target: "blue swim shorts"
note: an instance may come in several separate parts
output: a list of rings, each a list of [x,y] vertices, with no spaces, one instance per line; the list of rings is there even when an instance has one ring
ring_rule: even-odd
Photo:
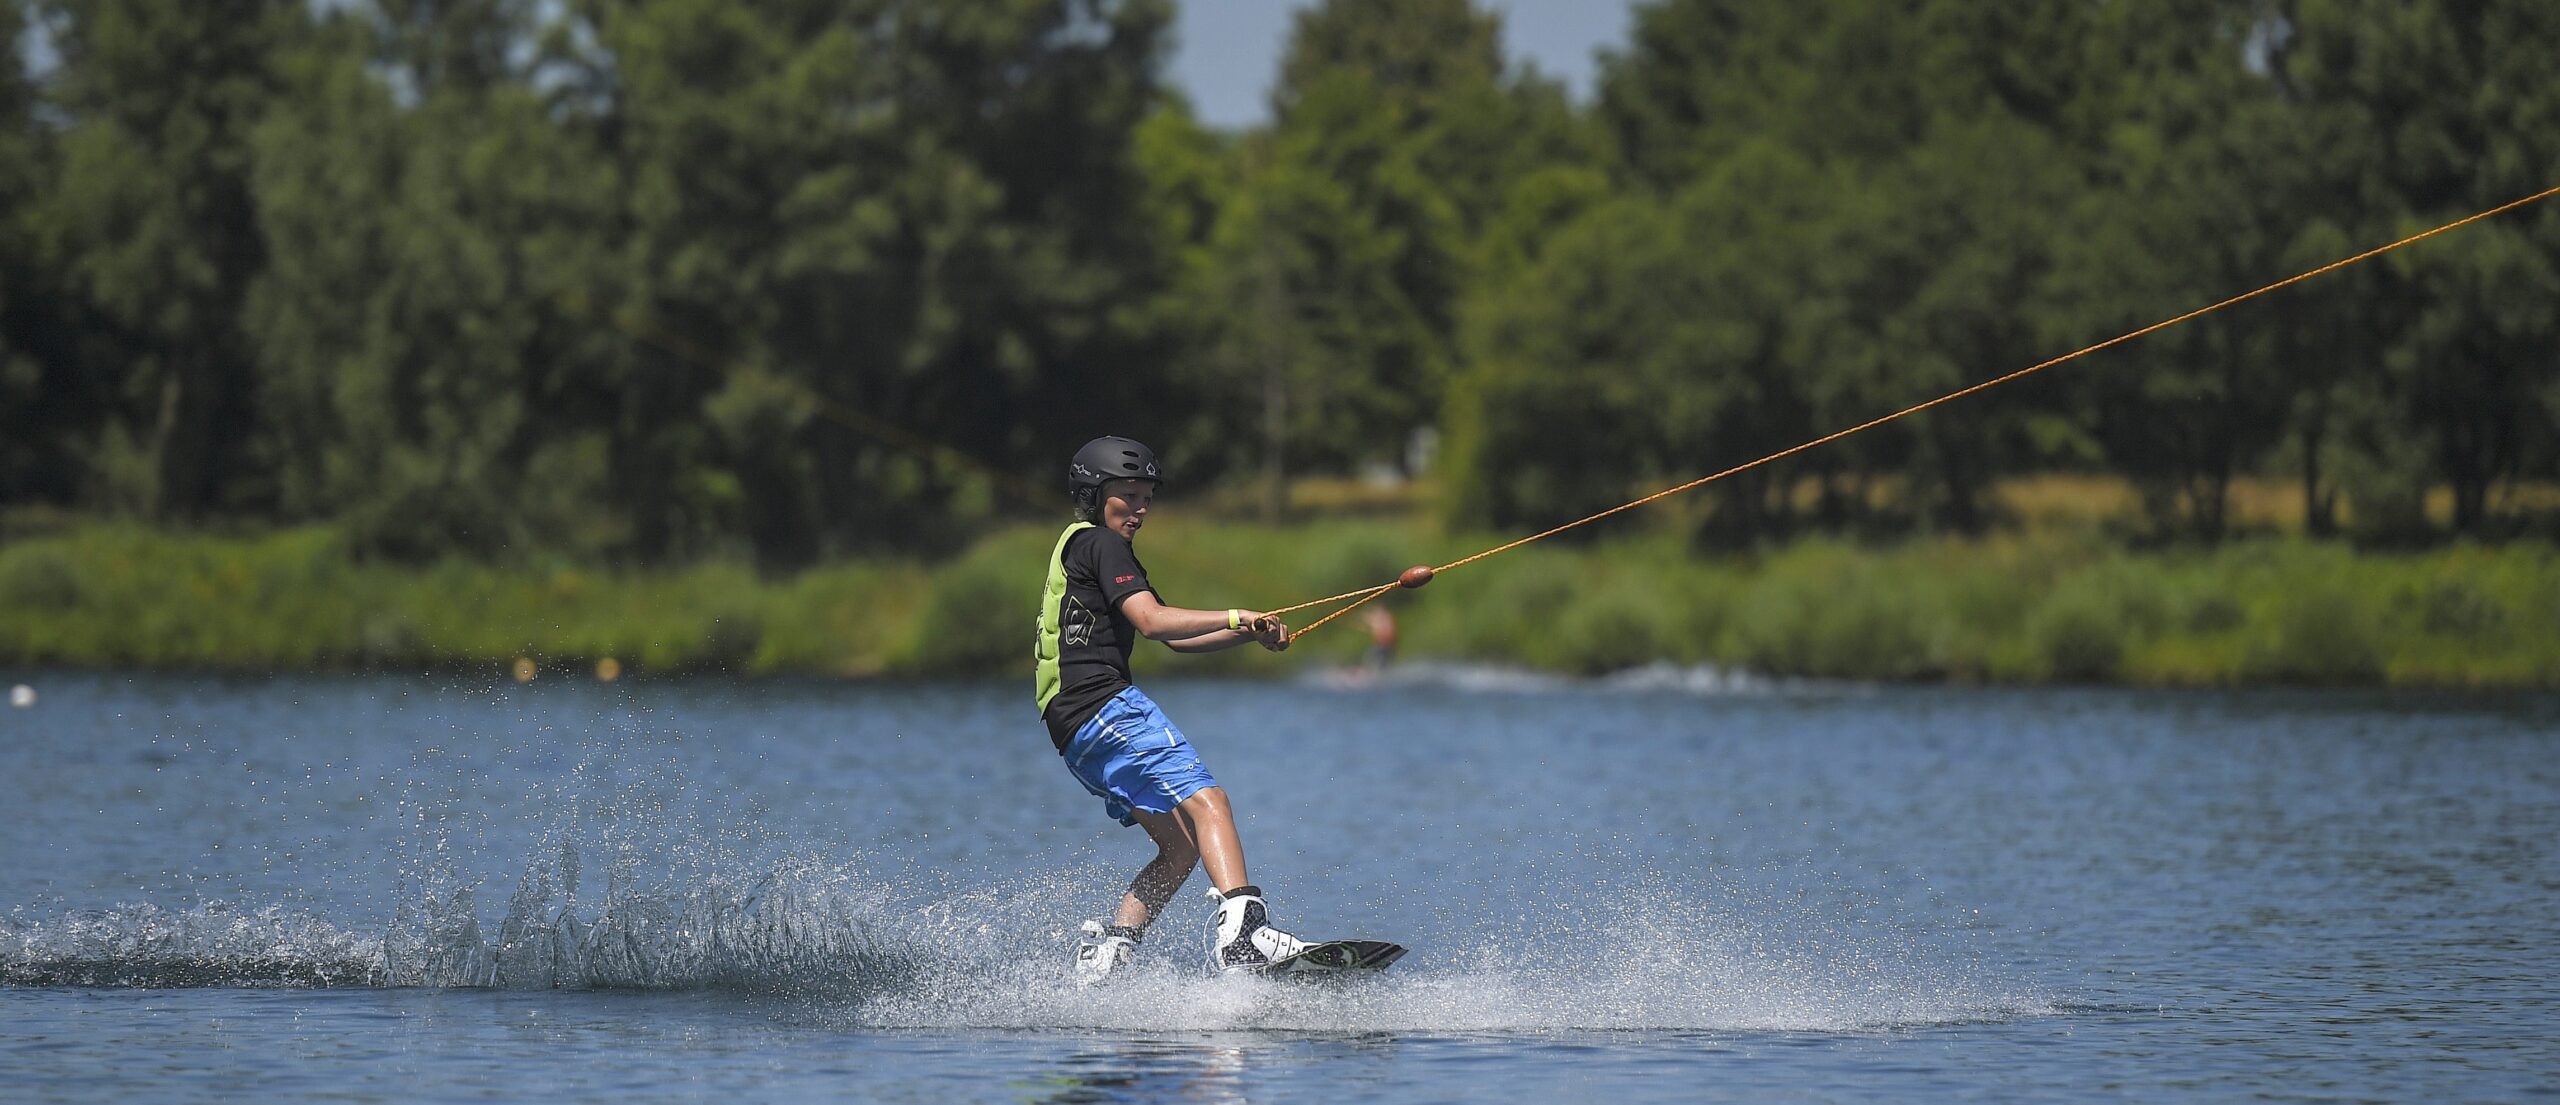
[[[1067,767],[1089,792],[1105,800],[1107,814],[1126,826],[1136,824],[1133,809],[1168,814],[1182,801],[1203,789],[1218,785],[1183,734],[1147,695],[1134,686],[1122,690],[1079,728],[1062,753]]]

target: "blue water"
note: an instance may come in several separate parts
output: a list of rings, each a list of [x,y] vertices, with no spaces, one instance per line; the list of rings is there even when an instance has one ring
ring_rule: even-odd
[[[1146,849],[1064,774],[1014,683],[922,685],[355,677],[255,680],[0,672],[41,694],[0,716],[0,1095],[12,1100],[1060,1101],[2073,1100],[2513,1101],[2560,1098],[2560,700],[2277,693],[2200,694],[1785,687],[1671,673],[1581,684],[1428,669],[1377,684],[1152,682],[1234,796],[1250,860],[1281,924],[1304,935],[1396,938],[1415,950],[1386,975],[1330,986],[1204,976],[1196,882],[1150,936],[1136,974],[1087,992],[1064,977],[1073,927],[1107,909]]]

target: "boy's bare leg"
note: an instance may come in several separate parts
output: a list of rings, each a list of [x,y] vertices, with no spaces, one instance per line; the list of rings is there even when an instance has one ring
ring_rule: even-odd
[[[1180,803],[1176,811],[1189,831],[1190,838],[1215,888],[1222,893],[1249,884],[1244,855],[1235,829],[1231,809],[1221,787],[1207,787]]]
[[[1213,884],[1221,893],[1249,883],[1231,812],[1222,788],[1210,787],[1195,793],[1168,815],[1134,810],[1136,820],[1158,846],[1158,855],[1137,874],[1114,917],[1114,925],[1143,928],[1150,923],[1187,879],[1195,864],[1204,863]]]
[[[1199,856],[1184,821],[1176,814],[1158,814],[1142,810],[1133,811],[1138,823],[1158,846],[1158,855],[1136,874],[1113,919],[1113,925],[1142,929],[1150,923],[1188,878]]]

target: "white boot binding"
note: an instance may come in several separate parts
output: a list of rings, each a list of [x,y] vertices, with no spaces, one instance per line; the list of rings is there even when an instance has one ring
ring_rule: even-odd
[[[1209,966],[1214,972],[1232,973],[1257,971],[1298,954],[1306,947],[1303,941],[1268,924],[1266,904],[1258,887],[1246,884],[1224,894],[1210,892],[1220,902],[1212,922],[1209,949]]]
[[[1130,962],[1143,935],[1143,930],[1121,926],[1107,926],[1100,922],[1088,920],[1080,926],[1080,936],[1074,955],[1074,976],[1078,984],[1088,986],[1102,982],[1114,971]]]

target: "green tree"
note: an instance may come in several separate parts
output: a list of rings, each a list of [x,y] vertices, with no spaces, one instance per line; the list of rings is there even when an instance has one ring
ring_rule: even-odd
[[[578,309],[596,277],[602,198],[611,192],[588,147],[553,122],[522,47],[536,34],[537,6],[532,3],[386,4],[338,11],[289,68],[295,93],[256,133],[257,197],[271,257],[246,306],[266,380],[264,406],[285,516],[341,519],[362,547],[416,558],[441,552],[608,548],[623,533],[596,505],[604,483],[601,431],[582,425],[557,382],[581,353]]]
[[[1752,458],[1946,391],[2025,360],[2037,347],[2033,322],[2018,311],[2049,267],[2050,211],[2070,191],[2069,122],[2072,26],[2037,5],[1780,4],[1750,0],[1700,0],[1641,9],[1631,50],[1606,62],[1598,115],[1616,140],[1623,186],[1662,197],[1664,247],[1558,252],[1552,261],[1660,271],[1590,279],[1590,288],[1623,290],[1636,301],[1597,313],[1647,338],[1556,347],[1498,325],[1470,348],[1552,350],[1525,372],[1641,375],[1657,401],[1631,412],[1667,450],[1651,467],[1689,475]],[[1989,523],[1985,492],[1999,474],[2053,453],[2051,416],[2006,394],[1861,435],[1793,469],[1730,480],[1707,535],[1717,540],[1749,540],[1793,525],[1793,483],[1808,471],[1820,481],[1824,514],[1834,525],[1855,519],[1878,474],[1907,470],[1911,499],[1948,525],[1972,531]],[[1461,482],[1521,478],[1523,468],[1554,463],[1541,454],[1510,458],[1470,447],[1456,452],[1480,465]]]
[[[2417,4],[2302,0],[2277,6],[2286,36],[2278,60],[2284,80],[2334,122],[2323,129],[2353,155],[2334,161],[2327,191],[2368,241],[2404,234],[2549,187],[2560,178],[2560,93],[2542,76],[2560,43],[2560,10],[2528,0],[2440,0]],[[2358,309],[2373,316],[2383,416],[2364,424],[2360,468],[2378,477],[2367,499],[2410,498],[2387,474],[2413,452],[2428,456],[2435,477],[2452,488],[2454,529],[2476,535],[2488,526],[2493,487],[2528,473],[2554,472],[2555,392],[2560,390],[2560,331],[2547,308],[2560,287],[2560,213],[2547,205],[2465,230],[2459,240],[2408,250],[2379,266]]]
[[[0,504],[28,498],[67,503],[78,493],[73,469],[77,435],[94,424],[95,396],[82,394],[79,375],[71,371],[64,335],[73,328],[46,257],[35,213],[56,168],[48,131],[37,123],[38,95],[17,45],[28,28],[26,8],[17,0],[0,0],[0,42],[11,46],[0,58]]]
[[[1252,330],[1253,314],[1229,314],[1230,306],[1254,304],[1246,283],[1260,274],[1228,265],[1214,238],[1231,205],[1236,203],[1244,163],[1234,136],[1202,125],[1180,93],[1169,90],[1137,131],[1134,154],[1143,188],[1140,214],[1166,270],[1160,294],[1140,304],[1138,328],[1157,343],[1150,360],[1162,368],[1152,375],[1161,389],[1150,408],[1187,414],[1156,428],[1159,451],[1177,465],[1182,485],[1195,488],[1249,468],[1257,459],[1256,443],[1280,440],[1274,435],[1257,433],[1250,412],[1275,410],[1255,403],[1240,383],[1254,378],[1261,356],[1282,348]]]
[[[1547,168],[1591,160],[1582,131],[1555,85],[1505,63],[1499,48],[1499,19],[1464,0],[1334,0],[1300,12],[1273,97],[1274,124],[1240,143],[1228,198],[1195,266],[1195,314],[1209,318],[1206,358],[1223,387],[1221,405],[1234,412],[1227,438],[1253,442],[1274,509],[1290,470],[1341,471],[1364,465],[1409,466],[1415,432],[1435,424],[1454,359],[1460,302],[1518,182]]]
[[[294,102],[259,131],[259,200],[276,259],[249,306],[266,370],[286,509],[347,520],[367,546],[406,554],[568,546],[658,561],[736,546],[782,565],[834,551],[935,544],[1026,469],[1046,474],[1060,443],[1153,391],[1166,339],[1140,305],[1160,300],[1165,271],[1140,212],[1135,131],[1158,98],[1152,77],[1166,8],[1152,0],[719,4],[699,0],[383,2],[346,9],[293,65]]]
[[[1004,0],[741,6],[698,0],[611,4],[577,4],[569,91],[617,185],[607,236],[615,275],[593,299],[630,339],[610,355],[580,367],[579,390],[604,401],[614,497],[633,518],[635,548],[666,556],[742,526],[769,560],[795,561],[825,550],[913,544],[953,512],[951,500],[1027,469],[1045,473],[1062,442],[1147,390],[1132,316],[1162,278],[1136,205],[1135,130],[1157,100],[1152,72],[1168,11],[1154,0]]]
[[[1700,392],[1658,390],[1678,376],[1696,341],[1750,337],[1679,327],[1680,304],[1694,304],[1708,294],[1682,227],[1660,202],[1639,195],[1607,199],[1577,216],[1545,240],[1529,263],[1470,301],[1467,370],[1452,386],[1445,416],[1449,507],[1456,523],[1543,529],[1615,504],[1633,482],[1660,471],[1666,452],[1677,449],[1656,402],[1700,405]]]
[[[305,31],[310,9],[291,0],[215,5],[155,3],[150,0],[48,0],[42,5],[60,57],[53,102],[69,122],[61,138],[61,171],[43,217],[58,235],[68,283],[101,321],[100,349],[83,351],[87,368],[115,378],[114,410],[95,472],[110,503],[170,520],[199,519],[223,510],[258,509],[273,496],[252,451],[257,378],[240,324],[242,296],[264,264],[265,249],[251,194],[248,134],[277,100],[279,50]]]
[[[2301,235],[2301,175],[2289,179],[2275,168],[2299,150],[2296,123],[2246,45],[2264,32],[2255,4],[2195,0],[2130,7],[2102,13],[2094,39],[2113,48],[2090,53],[2087,109],[2107,120],[2095,133],[2048,288],[2045,328],[2055,347],[2074,349],[2279,278]],[[2155,334],[2091,360],[2058,390],[2098,444],[2109,467],[2132,480],[2158,533],[2217,539],[2225,532],[2229,486],[2280,441],[2294,379],[2283,338],[2288,320],[2275,303],[2258,303]]]

